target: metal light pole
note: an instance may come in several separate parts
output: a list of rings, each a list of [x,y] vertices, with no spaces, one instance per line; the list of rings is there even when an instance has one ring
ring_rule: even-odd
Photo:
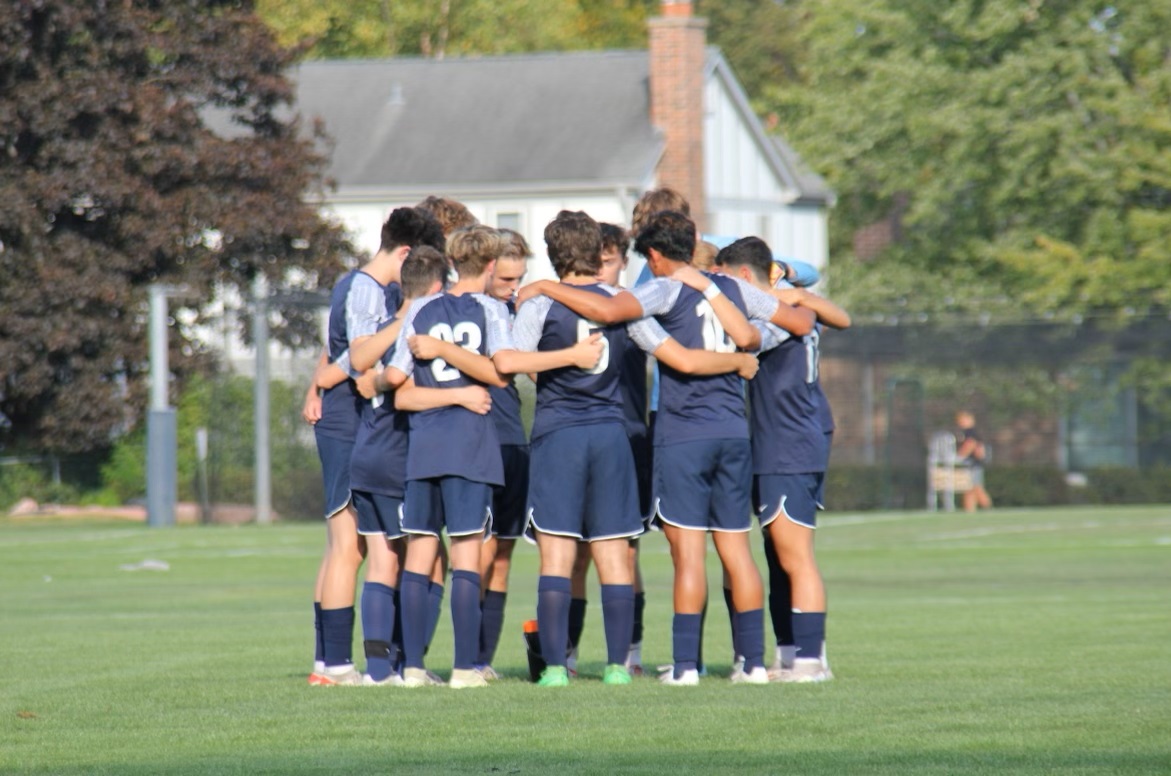
[[[177,488],[177,421],[175,409],[168,406],[168,384],[167,297],[172,288],[162,284],[151,284],[149,288],[149,338],[151,387],[147,426],[146,475],[147,522],[150,527],[164,527],[174,525]]]
[[[262,274],[257,274],[253,284],[253,308],[252,329],[255,352],[254,414],[255,452],[254,477],[255,519],[258,524],[270,524],[271,518],[270,400],[269,391],[270,372],[269,365],[268,292],[266,280]]]

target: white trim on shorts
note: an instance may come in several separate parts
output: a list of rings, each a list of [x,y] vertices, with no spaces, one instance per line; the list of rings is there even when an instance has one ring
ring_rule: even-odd
[[[748,526],[743,529],[705,528],[683,525],[672,521],[662,514],[660,507],[661,498],[655,498],[654,503],[654,510],[651,519],[652,523],[657,519],[675,528],[684,530],[699,531],[707,533],[747,533],[752,530],[751,519]]]

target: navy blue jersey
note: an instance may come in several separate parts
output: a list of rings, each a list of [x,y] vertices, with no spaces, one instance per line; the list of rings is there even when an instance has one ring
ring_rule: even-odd
[[[511,377],[506,387],[488,386],[492,404],[490,415],[496,423],[498,437],[502,445],[526,445],[527,441],[521,417],[521,400],[515,384],[515,377]],[[510,320],[515,318],[515,305],[510,301],[506,303]]]
[[[363,401],[351,462],[351,489],[400,498],[404,493],[408,451],[409,413],[395,412],[393,394],[380,394],[370,401]],[[395,348],[393,344],[380,360],[383,365],[390,363]],[[384,326],[390,325],[391,321],[387,321]]]
[[[622,397],[619,383],[622,371],[622,356],[631,345],[628,338],[625,325],[603,326],[583,318],[565,306],[542,296],[523,307],[517,318],[514,334],[516,348],[528,351],[553,351],[567,348],[599,331],[603,333],[605,344],[598,364],[590,370],[568,367],[538,373],[536,402],[532,432],[533,441],[553,430],[568,426],[615,422],[624,424]],[[574,287],[594,293],[611,296],[613,290],[598,283]]]
[[[660,362],[659,400],[654,431],[654,445],[663,445],[707,439],[749,438],[741,378],[735,373],[712,376],[694,376],[683,374]],[[719,352],[733,352],[735,348],[704,295],[674,280],[660,279],[637,287],[632,291],[647,315],[653,315],[667,333],[684,347]],[[722,274],[708,276],[743,313],[749,315],[739,282]]]
[[[418,333],[455,343],[466,349],[489,357],[498,350],[511,347],[507,311],[503,304],[482,294],[455,295],[442,293],[417,300],[409,307],[390,365],[409,376],[421,387],[448,389],[479,384],[442,359],[416,360],[410,352],[406,339]],[[496,485],[503,485],[503,473],[495,421],[488,415],[480,415],[459,406],[448,406],[410,414],[411,449],[407,469],[407,480],[416,480],[450,476]]]
[[[646,421],[648,397],[647,382],[647,355],[641,348],[630,345],[623,354],[620,381],[624,417],[628,436],[633,436],[646,433],[647,427]]]
[[[819,473],[825,470],[828,438],[822,426],[821,412],[822,400],[817,384],[817,331],[805,337],[786,339],[775,347],[760,354],[758,375],[748,384],[752,410],[752,448],[754,473],[759,475]]]
[[[352,441],[356,433],[363,400],[352,380],[347,380],[323,392],[321,417],[315,427],[316,433],[330,437]],[[342,277],[332,290],[326,345],[330,362],[335,362],[348,350],[349,344],[346,323],[346,301],[353,283],[359,271],[354,269]]]

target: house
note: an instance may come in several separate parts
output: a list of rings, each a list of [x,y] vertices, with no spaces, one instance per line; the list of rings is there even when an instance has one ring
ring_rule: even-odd
[[[337,186],[324,204],[353,232],[359,248],[373,252],[378,247],[380,226],[391,209],[437,194],[463,201],[482,223],[521,231],[535,251],[529,278],[552,276],[542,238],[544,226],[562,209],[584,210],[598,220],[628,225],[634,201],[647,189],[669,185],[684,194],[702,231],[715,234],[761,236],[779,253],[823,268],[827,258],[827,212],[834,195],[782,139],[767,135],[720,50],[706,45],[706,21],[693,16],[691,2],[663,0],[660,16],[649,20],[649,50],[555,53],[434,60],[413,58],[305,62],[294,71],[298,109],[307,119],[320,118],[334,141],[328,173]]]

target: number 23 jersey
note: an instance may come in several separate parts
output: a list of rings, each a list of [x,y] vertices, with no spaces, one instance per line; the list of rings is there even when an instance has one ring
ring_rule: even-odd
[[[490,358],[496,351],[512,348],[507,309],[503,303],[481,294],[456,295],[441,293],[416,300],[409,309],[390,365],[410,377],[421,387],[445,389],[482,385],[442,359],[418,360],[410,352],[408,339],[416,334],[425,334]],[[472,481],[503,485],[503,476],[496,425],[490,415],[480,415],[460,406],[448,406],[414,413],[410,417],[410,449],[407,468],[407,480],[415,480],[457,475]]]

